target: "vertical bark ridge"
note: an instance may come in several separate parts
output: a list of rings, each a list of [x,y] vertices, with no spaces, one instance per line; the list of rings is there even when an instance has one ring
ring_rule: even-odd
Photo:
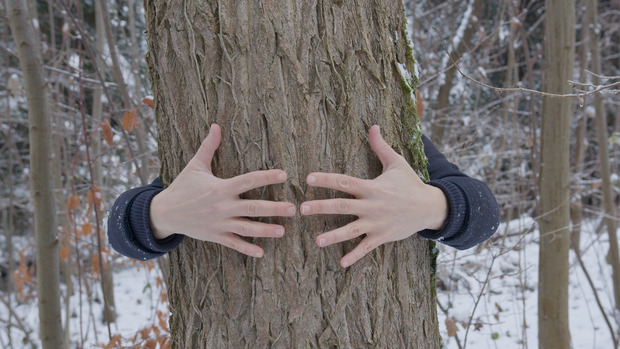
[[[249,171],[273,168],[283,168],[290,176],[286,184],[247,192],[243,197],[290,201],[298,204],[306,200],[343,196],[337,192],[307,187],[304,180],[308,173],[316,171],[343,173],[363,178],[374,178],[381,173],[380,163],[367,144],[367,128],[378,123],[388,142],[412,161],[410,125],[415,117],[402,108],[409,96],[403,89],[398,63],[413,71],[412,63],[406,60],[404,12],[401,2],[311,0],[307,1],[145,0],[149,46],[148,63],[156,103],[163,182],[169,184],[191,157],[213,121],[223,126],[223,140],[212,169],[216,175],[225,179]],[[434,298],[430,289],[430,263],[428,243],[417,237],[381,247],[349,269],[342,269],[338,262],[359,240],[319,249],[314,242],[316,234],[347,224],[353,217],[298,217],[263,220],[283,224],[287,233],[282,239],[256,239],[266,256],[258,261],[222,247],[187,239],[171,256],[171,283],[169,287],[172,338],[175,347],[273,347],[277,348],[320,347],[438,347],[439,339]],[[202,98],[200,86],[204,86],[206,101]]]

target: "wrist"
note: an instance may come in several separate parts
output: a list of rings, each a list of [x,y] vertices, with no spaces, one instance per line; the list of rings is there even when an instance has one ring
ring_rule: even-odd
[[[166,191],[164,190],[153,197],[149,209],[149,215],[151,228],[153,235],[156,239],[161,240],[165,239],[170,236],[174,233],[172,231],[166,228],[165,221],[166,207],[165,202],[164,195],[161,195]]]
[[[426,185],[429,192],[429,205],[432,213],[429,217],[429,221],[427,225],[426,229],[435,230],[440,230],[444,225],[448,217],[449,211],[449,205],[448,200],[446,196],[442,190],[434,186]]]

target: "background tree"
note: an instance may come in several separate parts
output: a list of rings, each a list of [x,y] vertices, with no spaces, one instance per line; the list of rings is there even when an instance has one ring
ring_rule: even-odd
[[[570,166],[569,156],[570,150],[570,127],[572,100],[567,98],[543,97],[541,148],[540,203],[541,211],[540,228],[539,285],[539,303],[538,307],[539,329],[539,349],[570,348],[570,338],[568,318],[568,286],[570,231],[570,208],[569,204],[570,186],[569,182]],[[575,48],[575,0],[546,0],[545,42],[545,71],[543,85],[543,90],[551,93],[564,94],[572,92],[568,82],[573,76]]]
[[[603,199],[602,205],[602,211],[604,215],[603,221],[607,229],[610,244],[607,259],[613,270],[612,277],[614,292],[614,297],[616,308],[620,310],[620,257],[618,249],[617,232],[616,205],[614,202],[614,194],[611,183],[611,174],[609,153],[608,146],[608,127],[607,116],[602,95],[598,94],[593,97],[596,117],[596,131],[598,146],[598,158],[600,163],[601,187]],[[599,42],[600,27],[596,20],[598,16],[598,1],[590,1],[587,5],[587,15],[591,24],[588,28],[590,32],[590,65],[592,73],[592,83],[595,85],[602,85],[602,75],[601,56]]]
[[[191,2],[154,0],[145,2],[149,49],[148,60],[158,122],[161,177],[166,184],[171,182],[194,153],[213,121],[221,125],[225,135],[213,168],[216,177],[227,178],[258,169],[281,168],[290,175],[287,184],[249,193],[246,198],[262,198],[300,203],[308,198],[334,197],[332,192],[307,188],[304,177],[312,171],[335,172],[372,179],[382,172],[378,161],[367,145],[367,131],[371,124],[381,124],[384,135],[423,174],[420,136],[412,93],[416,82],[412,52],[408,46],[403,5],[397,1],[372,2],[289,1],[282,3],[218,1]],[[348,242],[319,250],[315,243],[315,234],[344,225],[351,219],[315,217],[273,220],[283,224],[288,232],[282,240],[258,240],[266,253],[263,259],[253,259],[218,245],[188,239],[170,255],[171,339],[176,347],[258,346],[295,347],[440,347],[432,281],[432,245],[417,236],[379,248],[349,269],[340,268],[338,261],[354,245]]]
[[[54,185],[51,162],[51,125],[48,100],[48,90],[44,74],[39,41],[34,29],[32,20],[29,14],[27,2],[19,0],[9,0],[7,4],[13,36],[24,76],[24,87],[27,94],[28,104],[30,146],[31,192],[35,208],[34,212],[37,265],[37,291],[39,311],[39,335],[43,348],[63,348],[63,335],[60,306],[59,281],[59,264],[57,228],[55,222],[55,204],[52,191]]]

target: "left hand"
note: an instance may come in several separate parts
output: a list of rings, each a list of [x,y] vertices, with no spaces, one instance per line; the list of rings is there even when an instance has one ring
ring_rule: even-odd
[[[402,156],[397,153],[383,140],[378,125],[373,125],[369,132],[369,144],[383,165],[383,174],[372,180],[361,179],[340,174],[326,173],[310,173],[306,178],[308,185],[338,190],[353,195],[356,199],[330,199],[303,202],[300,208],[301,215],[326,214],[335,214],[356,215],[358,219],[342,227],[319,235],[316,239],[317,244],[322,247],[352,239],[364,234],[366,235],[358,245],[340,260],[341,267],[348,267],[382,244],[404,239],[423,229],[441,229],[448,215],[448,203],[444,194],[440,189],[423,183],[416,173]]]

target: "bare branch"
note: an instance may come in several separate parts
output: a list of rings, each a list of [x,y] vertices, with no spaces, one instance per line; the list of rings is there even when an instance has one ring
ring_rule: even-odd
[[[446,53],[459,73],[467,79],[479,85],[493,90],[497,93],[508,92],[525,92],[540,95],[545,97],[562,98],[578,98],[579,100],[580,106],[583,106],[583,98],[590,95],[605,91],[606,92],[617,93],[619,90],[611,90],[612,88],[620,86],[620,81],[606,85],[597,86],[589,85],[588,86],[597,87],[593,90],[587,91],[577,90],[577,93],[565,94],[557,94],[519,87],[509,88],[504,88],[493,86],[475,79],[466,74],[462,71],[457,63],[450,54],[447,49],[447,45],[440,34],[440,38],[444,46]],[[572,85],[574,84],[585,85],[585,84],[575,83],[571,81],[567,82]],[[434,27],[432,28],[439,34],[438,28]],[[617,79],[620,77],[606,77],[610,79]]]

